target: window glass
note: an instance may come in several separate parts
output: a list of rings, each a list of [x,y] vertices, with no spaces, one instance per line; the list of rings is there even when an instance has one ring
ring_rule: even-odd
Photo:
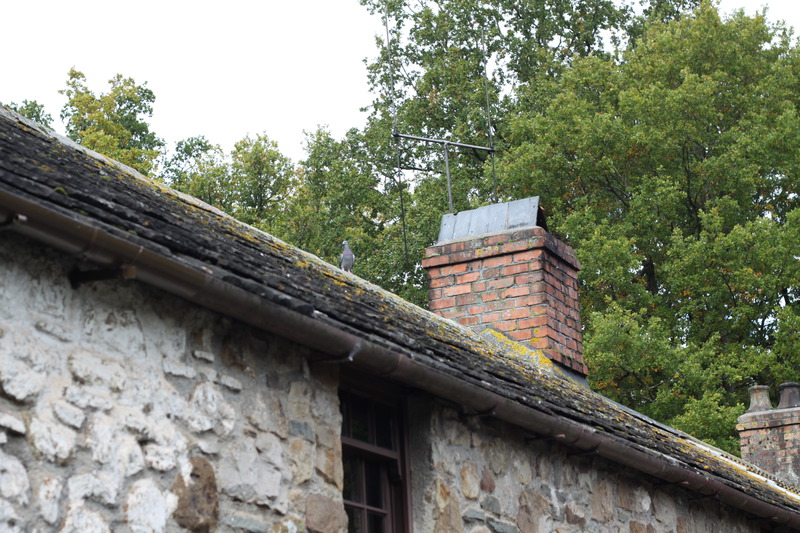
[[[403,473],[400,439],[401,433],[399,410],[386,403],[374,400],[368,396],[344,390],[339,393],[343,425],[342,429],[343,499],[348,518],[348,532],[359,533],[405,533],[407,519],[405,505],[407,487],[403,484],[407,481]]]
[[[383,471],[384,467],[382,462],[367,462],[364,464],[365,476],[366,500],[368,506],[384,509],[383,480]]]
[[[392,430],[392,418],[393,414],[391,409],[387,406],[376,404],[374,413],[375,423],[375,444],[384,448],[391,449],[395,449],[395,445]]]
[[[362,500],[362,484],[360,462],[357,458],[347,455],[343,456],[343,499],[351,501],[358,502]]]
[[[361,401],[350,401],[350,436],[364,442],[372,443],[370,423],[370,411],[368,403]],[[352,397],[351,400],[357,399]]]
[[[384,516],[379,514],[373,513],[368,513],[368,533],[384,533]]]
[[[361,521],[360,517],[361,513],[360,511],[352,507],[345,507],[346,512],[348,517],[348,533],[361,533],[364,531],[361,525]]]

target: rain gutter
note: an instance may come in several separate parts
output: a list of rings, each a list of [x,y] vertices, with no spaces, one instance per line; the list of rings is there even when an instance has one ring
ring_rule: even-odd
[[[742,492],[713,477],[696,472],[674,459],[579,423],[541,411],[490,391],[477,384],[429,367],[400,352],[366,340],[321,321],[266,300],[213,276],[211,268],[189,266],[170,256],[167,249],[162,253],[132,243],[121,237],[80,222],[32,201],[6,191],[0,191],[0,230],[11,230],[72,255],[80,256],[106,269],[124,268],[136,279],[253,326],[281,336],[364,370],[436,395],[530,431],[538,435],[632,468],[771,521],[800,530],[800,513],[783,508]]]

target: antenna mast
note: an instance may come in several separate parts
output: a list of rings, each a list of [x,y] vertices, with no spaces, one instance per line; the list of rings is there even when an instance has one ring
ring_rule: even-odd
[[[481,27],[481,35],[484,64],[484,83],[486,103],[486,110],[487,130],[489,141],[490,154],[492,166],[493,188],[493,201],[498,202],[497,190],[498,191],[495,167],[495,154],[490,107],[489,87],[488,78],[488,51],[483,27]]]

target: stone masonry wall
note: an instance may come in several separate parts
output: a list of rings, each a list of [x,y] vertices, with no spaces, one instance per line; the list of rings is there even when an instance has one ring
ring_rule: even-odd
[[[299,348],[134,282],[97,282],[72,289],[66,278],[75,261],[8,233],[0,233],[0,532],[122,533],[195,531],[248,532],[344,531],[346,521],[341,499],[342,479],[337,377],[311,373]]]
[[[416,474],[412,488],[415,531],[445,533],[565,533],[569,532],[632,533],[757,533],[765,524],[713,499],[704,499],[590,454],[574,455],[569,448],[549,440],[538,440],[494,419],[462,416],[457,409],[424,396],[412,400],[409,411],[415,414],[410,420],[411,448],[416,452],[412,457],[412,472]]]

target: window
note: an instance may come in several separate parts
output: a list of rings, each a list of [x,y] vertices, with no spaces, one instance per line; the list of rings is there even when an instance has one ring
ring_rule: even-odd
[[[376,398],[348,390],[341,390],[340,395],[340,406],[343,418],[342,437],[342,448],[344,481],[343,498],[349,521],[348,533],[404,533],[408,531],[407,500],[407,477],[403,457],[401,411],[397,403]]]

